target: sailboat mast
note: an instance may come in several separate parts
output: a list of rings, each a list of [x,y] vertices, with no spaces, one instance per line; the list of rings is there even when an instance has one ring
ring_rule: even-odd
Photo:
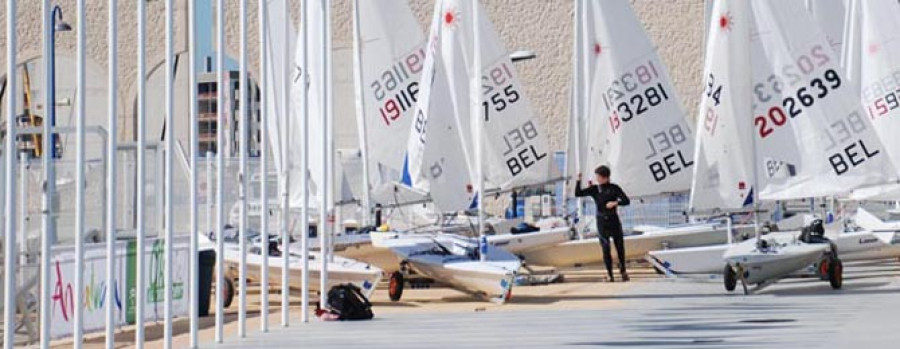
[[[476,118],[474,137],[475,145],[476,171],[476,187],[477,209],[478,213],[477,217],[480,254],[481,262],[486,260],[486,250],[484,234],[484,208],[483,204],[484,200],[483,194],[484,184],[483,164],[482,135],[483,123],[481,109],[481,91],[480,79],[482,66],[481,57],[480,36],[479,15],[480,17],[478,0],[471,0],[472,12],[473,46],[473,68],[472,70],[470,91],[472,98],[472,116]]]
[[[309,141],[309,124],[310,120],[309,105],[309,32],[310,28],[308,24],[311,18],[310,11],[310,0],[302,0],[301,5],[301,23],[302,47],[297,47],[303,54],[298,57],[301,61],[300,65],[302,70],[301,75],[302,82],[300,91],[301,123],[302,150],[300,178],[302,191],[301,231],[302,263],[303,271],[301,275],[302,288],[301,301],[301,320],[304,324],[309,322],[309,290],[310,286],[309,259],[310,246],[309,241],[309,211],[310,204],[309,179],[309,157],[311,145]]]
[[[580,49],[576,52],[580,52],[581,76],[581,95],[580,99],[581,107],[580,113],[576,119],[575,135],[576,143],[576,151],[575,170],[577,175],[583,171],[581,143],[582,129],[585,126],[576,120],[586,122],[590,119],[586,116],[590,114],[590,84],[591,80],[590,67],[590,57],[587,27],[588,16],[587,5],[586,1],[594,1],[592,0],[579,0],[580,5],[580,24]],[[583,198],[577,198],[577,213],[580,218],[583,214],[584,203]]]
[[[751,189],[752,202],[753,206],[754,226],[755,235],[757,240],[761,239],[760,219],[759,218],[760,211],[759,194],[760,191],[757,154],[758,150],[757,139],[754,133],[756,129],[751,126],[746,129],[750,132],[751,140],[752,179],[753,183]],[[745,50],[745,54],[748,54],[747,62],[752,62],[751,50]],[[748,35],[745,42],[747,45],[751,45],[751,37]],[[748,4],[747,11],[752,11],[752,4]],[[750,93],[747,98],[751,100],[755,97]]]
[[[353,33],[354,57],[353,57],[356,100],[357,118],[359,133],[360,150],[362,159],[363,190],[362,195],[362,204],[363,208],[362,217],[363,226],[370,224],[370,208],[371,208],[369,183],[370,183],[369,163],[368,148],[368,136],[364,106],[363,77],[361,61],[361,40],[359,12],[359,0],[354,0],[353,7]]]

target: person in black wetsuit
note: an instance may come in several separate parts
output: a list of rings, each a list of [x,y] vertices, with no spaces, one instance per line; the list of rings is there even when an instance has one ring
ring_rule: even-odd
[[[616,209],[620,206],[626,206],[630,204],[630,200],[619,186],[610,182],[611,170],[606,166],[599,166],[595,171],[598,185],[590,185],[585,188],[580,187],[582,174],[578,173],[575,189],[575,196],[580,197],[588,196],[594,199],[597,209],[596,217],[600,243],[602,247],[604,263],[608,272],[610,282],[614,282],[610,244],[610,238],[615,244],[622,281],[629,281],[625,265],[625,252],[623,238],[623,228]]]

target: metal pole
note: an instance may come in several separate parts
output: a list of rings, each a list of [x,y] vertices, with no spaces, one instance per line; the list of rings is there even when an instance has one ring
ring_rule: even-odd
[[[367,117],[366,119],[365,107],[362,64],[361,63],[362,47],[360,27],[359,0],[354,0],[353,5],[353,38],[354,52],[353,61],[355,74],[354,75],[355,83],[357,120],[360,137],[360,148],[363,166],[362,171],[364,185],[362,195],[363,205],[362,226],[366,226],[370,224],[371,201],[370,194],[370,174],[368,150]]]
[[[473,47],[473,66],[470,78],[471,80],[470,91],[472,100],[471,105],[472,115],[477,118],[476,123],[476,128],[474,133],[475,145],[476,165],[477,201],[478,215],[477,220],[478,224],[479,246],[481,253],[479,253],[481,261],[485,261],[487,248],[484,233],[484,221],[483,217],[484,211],[484,186],[482,136],[483,122],[481,111],[481,79],[482,61],[480,43],[480,32],[479,19],[480,13],[478,0],[471,0],[472,11]]]
[[[592,78],[590,61],[592,52],[588,49],[592,46],[589,39],[591,34],[587,31],[589,21],[588,8],[588,2],[583,2],[581,8],[580,18],[581,42],[580,48],[581,58],[581,75],[582,89],[579,102],[581,103],[581,112],[576,122],[576,149],[579,149],[576,153],[575,167],[577,174],[583,173],[582,152],[580,148],[582,141],[582,127],[588,128],[586,124],[590,122],[587,116],[591,115],[590,93],[591,79]],[[579,219],[583,216],[584,206],[584,198],[577,198],[576,201],[578,206],[577,211]],[[579,0],[582,1],[595,1],[593,0]],[[582,234],[579,228],[579,234]]]
[[[117,0],[108,0],[108,7],[108,84],[109,88],[108,103],[108,119],[109,139],[107,143],[107,156],[108,160],[107,173],[106,236],[107,288],[105,304],[106,322],[106,348],[114,348],[116,322],[115,291],[117,287],[116,276],[116,251],[115,247],[116,239],[116,181],[117,159],[116,154],[118,133],[117,128],[117,91],[118,87],[117,70]],[[81,140],[79,154],[82,159],[78,165],[83,177],[84,145],[83,127],[78,133]],[[79,84],[83,84],[83,70],[84,62],[83,57],[79,64],[79,68],[82,72],[82,78]],[[83,178],[79,181],[78,189],[83,192]],[[78,201],[83,216],[83,199]],[[80,17],[78,25],[83,29],[84,21]],[[79,98],[84,98],[84,93],[79,93]],[[84,108],[84,103],[79,103],[79,108]],[[82,85],[78,91],[85,91]],[[167,125],[170,134],[172,126]],[[79,38],[83,35],[79,29]],[[80,118],[83,123],[83,114]],[[167,185],[172,181],[167,180]],[[83,229],[82,225],[79,229]]]
[[[222,343],[224,335],[224,320],[223,285],[225,281],[224,268],[224,229],[224,184],[225,130],[224,106],[226,85],[224,81],[225,70],[224,69],[225,43],[224,0],[217,0],[216,9],[216,70],[217,92],[217,128],[216,151],[216,225],[215,229],[217,233],[216,242],[216,286],[215,290],[216,296],[216,320],[215,339],[217,343]]]
[[[14,332],[16,328],[15,318],[16,310],[16,291],[15,278],[16,274],[15,253],[16,226],[15,221],[15,194],[16,161],[15,157],[16,139],[16,75],[17,46],[16,29],[16,0],[9,0],[6,7],[7,21],[6,31],[7,43],[7,69],[6,73],[9,97],[7,104],[5,158],[6,162],[5,195],[5,229],[6,239],[4,249],[4,323],[3,330],[4,348],[11,349],[14,345]]]
[[[167,349],[172,348],[172,339],[173,331],[172,327],[173,311],[172,299],[173,289],[173,247],[174,229],[173,190],[174,183],[173,178],[173,159],[175,151],[174,98],[174,23],[174,5],[173,0],[167,0],[165,4],[166,10],[165,23],[166,27],[165,52],[166,75],[165,90],[165,122],[166,126],[165,145],[165,237],[164,248],[165,252],[164,299],[164,341],[163,346]]]
[[[267,182],[268,174],[268,151],[269,144],[266,108],[262,107],[259,110],[259,124],[262,129],[260,144],[260,176],[261,180],[260,187],[260,229],[262,236],[260,248],[263,254],[261,270],[261,286],[260,297],[261,309],[260,328],[262,332],[268,332],[269,304],[268,300],[269,290],[268,275],[269,259],[268,243],[269,239],[268,226],[268,186]],[[258,76],[260,89],[259,96],[260,104],[265,102],[269,92],[266,88],[267,50],[267,37],[268,23],[266,1],[260,1],[258,10],[259,22],[259,61],[260,67]]]
[[[212,234],[215,230],[213,224],[213,194],[214,190],[213,183],[213,152],[208,150],[205,154],[206,164],[206,234]]]
[[[75,231],[76,253],[75,271],[76,277],[76,288],[74,295],[75,299],[83,299],[84,286],[83,281],[84,267],[84,203],[84,129],[85,123],[84,93],[78,93],[76,97],[77,122],[76,129],[76,223]],[[86,40],[84,0],[78,0],[77,5],[78,26],[77,33],[77,91],[84,91],[85,74],[84,67],[84,60]],[[79,349],[82,345],[83,329],[83,302],[76,302],[75,306],[74,335],[74,347]],[[50,147],[44,152],[52,158],[55,154],[53,138],[53,132],[49,137],[51,141]],[[55,91],[55,66],[51,77],[53,84],[51,91]],[[50,121],[52,129],[55,120],[55,115]],[[55,99],[50,107],[55,111]],[[111,265],[111,260],[107,258],[107,263]],[[108,282],[107,277],[107,285],[114,285]],[[112,168],[108,164],[107,169]],[[107,322],[107,328],[111,327]],[[56,61],[54,56],[51,60]],[[56,66],[54,61],[51,65]],[[55,182],[55,178],[51,179]]]
[[[145,0],[136,0],[138,32],[137,73],[137,138],[136,150],[137,156],[136,217],[136,290],[146,290],[145,282],[146,274],[144,270],[145,238],[145,217],[146,212],[145,203],[146,159],[146,89],[146,63],[145,59],[146,43],[146,29]],[[135,295],[135,345],[137,349],[143,348],[145,335],[144,323],[145,299],[146,292],[138,291]]]
[[[281,140],[282,181],[282,212],[281,216],[282,270],[281,286],[282,326],[287,328],[289,324],[289,257],[289,233],[288,229],[289,213],[289,182],[290,166],[288,141],[290,120],[290,79],[286,76],[283,80],[282,93],[284,119]],[[283,40],[283,62],[285,66],[284,73],[293,72],[293,62],[290,58],[290,32],[291,22],[289,1],[283,0],[284,15]]]
[[[327,133],[329,120],[329,115],[327,111],[328,98],[327,94],[328,84],[327,77],[320,78],[321,99],[321,105],[326,107],[326,112],[321,115],[323,119],[322,123],[325,127],[326,133],[322,140],[322,183],[316,186],[320,192],[318,235],[320,246],[320,306],[327,306],[327,252],[328,248],[326,235],[329,215],[328,209],[329,185],[331,178],[329,178],[330,171],[328,170],[329,162],[329,139],[331,135]],[[320,51],[322,63],[320,72],[324,74],[328,68],[328,63],[327,42],[329,39],[327,31],[328,11],[329,4],[328,0],[321,0],[320,26],[321,43]]]
[[[301,159],[301,183],[303,204],[302,206],[301,223],[302,270],[301,319],[304,323],[309,323],[309,249],[309,184],[309,121],[310,117],[308,105],[309,91],[308,67],[309,49],[308,51],[309,28],[308,23],[311,17],[309,13],[309,0],[301,0],[301,10],[302,18],[301,22],[303,39],[303,54],[301,58],[301,66],[303,70],[302,78],[301,103],[302,114],[301,129],[303,144]]]
[[[51,276],[51,248],[56,236],[51,212],[52,202],[52,189],[55,182],[52,165],[52,156],[47,156],[46,151],[51,145],[52,126],[50,122],[43,122],[43,128],[42,147],[45,151],[42,159],[43,169],[42,221],[40,275],[41,273],[40,300],[40,348],[45,349],[49,348],[50,342],[51,296],[52,292],[50,282]],[[51,62],[55,31],[51,20],[52,14],[49,0],[43,0],[42,5],[43,16],[42,20],[43,24],[44,80],[44,90],[46,91],[44,101],[48,113],[55,113],[55,108],[54,84],[50,77],[53,75],[53,66]]]
[[[197,63],[197,47],[196,43],[197,35],[196,1],[188,1],[189,7],[188,12],[189,22],[188,26],[189,36],[188,42],[189,60],[189,93],[190,108],[189,112],[190,128],[190,190],[190,297],[189,313],[190,321],[190,347],[196,349],[199,345],[198,333],[199,313],[199,298],[200,294],[199,283],[200,278],[199,274],[198,209],[198,158],[199,147],[197,77],[196,67]],[[204,291],[209,293],[209,288]]]
[[[246,183],[247,169],[248,129],[247,124],[250,118],[247,96],[251,90],[247,73],[247,8],[246,0],[241,0],[239,5],[240,29],[240,39],[239,86],[238,93],[240,93],[239,100],[238,128],[239,132],[239,194],[240,206],[239,229],[240,234],[245,234],[247,230],[247,187]],[[239,272],[240,276],[239,285],[240,290],[238,335],[242,338],[246,337],[246,322],[247,300],[246,292],[247,282],[247,253],[246,238],[240,238],[240,259]]]

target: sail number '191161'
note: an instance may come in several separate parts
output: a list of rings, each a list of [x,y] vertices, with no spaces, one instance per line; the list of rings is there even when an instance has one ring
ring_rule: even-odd
[[[378,75],[377,79],[369,84],[372,95],[380,105],[378,114],[385,126],[390,126],[407,111],[415,108],[419,87],[416,75],[422,70],[425,57],[424,48],[420,48],[405,56],[402,60],[395,63]]]

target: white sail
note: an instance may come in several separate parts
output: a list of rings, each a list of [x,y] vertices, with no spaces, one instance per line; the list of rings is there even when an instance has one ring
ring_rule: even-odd
[[[267,115],[265,128],[268,133],[269,144],[276,169],[280,174],[283,170],[281,148],[282,129],[288,114],[281,93],[277,93],[284,85],[284,79],[292,78],[293,74],[287,69],[288,65],[284,62],[285,51],[294,52],[295,30],[292,23],[284,21],[283,15],[286,11],[283,1],[276,1],[266,0],[266,6],[268,18],[266,32],[267,38],[266,55],[267,59],[266,66],[266,91],[276,91],[276,93],[266,93],[265,107]],[[285,32],[284,25],[289,26],[289,34],[288,41],[292,45],[285,48],[283,44]]]
[[[426,62],[421,81],[430,83],[422,84],[409,143],[409,168],[416,188],[429,190],[438,207],[444,210],[457,208],[472,195],[469,191],[476,177],[472,131],[476,122],[482,122],[486,180],[493,186],[507,188],[546,181],[552,161],[545,135],[527,101],[505,48],[485,15],[478,19],[481,27],[481,52],[484,64],[481,68],[485,108],[482,115],[473,116],[470,109],[469,80],[472,62],[471,1],[444,0],[436,3],[426,56]],[[435,174],[447,175],[448,171],[453,171],[450,185],[437,185]],[[454,197],[448,202],[441,203],[439,196]],[[466,169],[467,176],[456,172]],[[460,159],[465,167],[456,167]],[[458,132],[455,137],[448,131]]]
[[[900,20],[900,3],[893,0],[867,0],[860,2],[861,18],[861,39],[862,47],[860,63],[861,69],[860,84],[861,88],[860,95],[866,114],[871,121],[894,165],[900,164],[900,92]]]
[[[859,100],[841,73],[838,57],[831,49],[825,35],[800,2],[767,0],[752,2],[756,29],[751,44],[753,51],[753,135],[757,152],[756,163],[760,187],[759,198],[766,200],[777,200],[838,195],[857,188],[885,183],[896,173],[869,120],[859,104]]]
[[[713,6],[707,42],[704,73],[705,88],[701,99],[697,121],[694,168],[690,206],[693,210],[740,209],[750,204],[752,199],[751,185],[752,181],[752,143],[749,131],[752,127],[750,111],[751,80],[747,70],[750,65],[750,53],[749,49],[751,22],[749,3],[744,1],[726,1],[718,0]]]
[[[449,84],[446,76],[447,72],[439,51],[444,44],[442,8],[438,2],[435,9],[428,41],[424,66],[422,71],[420,89],[413,123],[410,129],[408,144],[408,169],[412,187],[430,194],[438,211],[454,211],[468,208],[470,200],[466,189],[471,183],[471,174],[466,158],[466,148],[461,138],[462,132],[454,115],[458,104],[452,103]]]
[[[397,140],[409,134],[419,91],[419,79],[425,60],[425,39],[421,26],[408,5],[408,0],[381,0],[377,1],[359,1],[360,53],[362,73],[363,111],[367,140],[368,162],[371,186],[402,181],[408,143]]]
[[[900,89],[900,41],[900,35],[897,31],[900,27],[896,19],[900,11],[900,4],[890,0],[876,0],[872,1],[851,1],[854,18],[847,30],[847,36],[853,36],[852,50],[846,52],[847,60],[850,64],[848,70],[856,73],[859,78],[857,88],[864,108],[895,167],[900,163],[900,139],[896,136],[900,126],[898,119],[900,112]],[[900,185],[893,183],[855,190],[848,198],[856,200],[894,200],[900,197]]]
[[[807,9],[812,15],[815,21],[824,31],[828,42],[833,51],[839,54],[843,49],[843,45],[845,30],[844,31],[847,18],[848,0],[806,0],[805,3]]]
[[[664,65],[627,0],[604,0],[595,2],[590,21],[595,23],[595,48],[593,56],[596,64],[590,95],[591,125],[589,142],[588,164],[609,164],[616,175],[616,181],[629,195],[642,196],[690,190],[694,145],[692,130],[684,117],[685,113]]]
[[[589,87],[593,79],[596,63],[595,55],[600,47],[596,35],[594,20],[590,20],[595,6],[595,0],[589,1],[577,1],[576,5],[581,12],[575,14],[574,21],[577,23],[574,30],[573,55],[573,77],[570,94],[570,109],[567,144],[566,172],[570,176],[574,176],[579,172],[591,170],[593,164],[587,163],[588,136],[591,122],[586,106],[589,102]]]
[[[306,8],[312,15],[307,17],[311,19],[306,28],[310,31],[306,38],[310,41],[305,46],[303,33],[297,34],[294,58],[294,70],[291,74],[291,119],[288,125],[291,129],[292,136],[289,140],[290,159],[292,159],[290,202],[291,207],[302,207],[303,203],[302,197],[304,189],[319,197],[323,194],[318,185],[323,179],[322,160],[326,155],[323,145],[322,138],[334,135],[327,135],[321,115],[326,112],[323,103],[322,79],[326,78],[326,72],[322,70],[323,54],[322,32],[324,28],[322,21],[322,1],[309,1]],[[308,190],[300,181],[301,170],[299,167],[304,141],[301,136],[302,132],[301,123],[303,119],[301,103],[304,81],[308,84],[308,90],[307,98],[309,117],[308,122],[309,127],[308,152],[309,175],[310,181]],[[307,59],[307,67],[301,67],[303,53],[308,48]],[[332,207],[335,195],[329,195],[326,207]],[[311,199],[309,205],[318,206],[319,200]]]

